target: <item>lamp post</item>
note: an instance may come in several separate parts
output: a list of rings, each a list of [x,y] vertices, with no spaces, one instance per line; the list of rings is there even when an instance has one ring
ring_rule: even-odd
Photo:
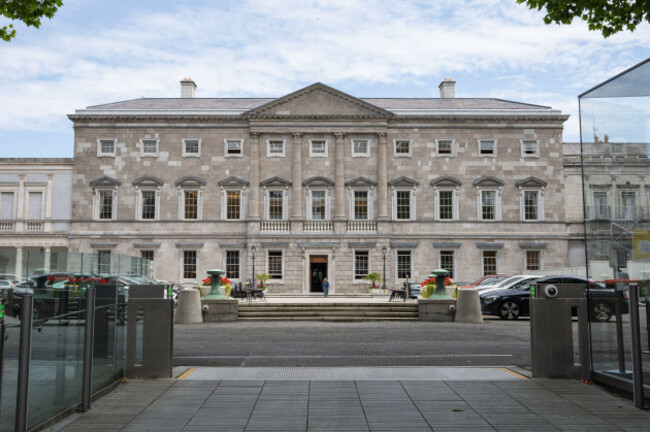
[[[252,254],[252,284],[251,289],[255,289],[255,258],[256,246],[254,245],[253,244],[251,248]]]
[[[386,261],[387,247],[384,245],[383,247],[382,245],[383,263],[383,281],[382,290],[386,290]]]

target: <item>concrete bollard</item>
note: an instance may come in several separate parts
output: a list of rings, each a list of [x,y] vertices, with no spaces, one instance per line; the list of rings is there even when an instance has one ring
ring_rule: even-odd
[[[178,304],[174,322],[177,324],[203,323],[200,295],[199,291],[195,289],[182,289],[178,295]]]
[[[458,289],[457,306],[455,317],[455,322],[468,323],[482,323],[483,321],[481,308],[480,304],[479,293],[476,289]]]

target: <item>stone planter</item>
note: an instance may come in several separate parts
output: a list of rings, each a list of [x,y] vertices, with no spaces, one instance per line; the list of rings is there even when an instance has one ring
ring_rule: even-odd
[[[205,322],[217,322],[236,321],[238,318],[238,300],[234,299],[215,299],[213,300],[202,300],[203,320]]]
[[[451,322],[454,320],[456,304],[456,299],[418,299],[419,320],[423,321],[444,322]]]

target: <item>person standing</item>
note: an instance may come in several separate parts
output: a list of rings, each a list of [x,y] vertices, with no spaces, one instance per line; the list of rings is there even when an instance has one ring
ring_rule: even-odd
[[[327,278],[324,278],[323,280],[322,287],[325,299],[326,298],[328,297],[328,292],[330,285]]]

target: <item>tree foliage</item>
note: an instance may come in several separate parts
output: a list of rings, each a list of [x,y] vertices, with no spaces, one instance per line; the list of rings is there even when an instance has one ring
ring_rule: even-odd
[[[25,25],[39,28],[43,17],[52,18],[57,11],[62,5],[62,0],[0,0],[0,16],[4,16],[12,20],[22,21]],[[0,40],[9,41],[16,36],[16,31],[12,23],[7,26],[0,27]]]
[[[638,25],[645,21],[650,23],[650,0],[516,0],[517,2],[526,4],[530,9],[545,10],[547,15],[543,18],[545,23],[570,24],[575,17],[587,22],[590,30],[595,31],[600,31],[605,38],[624,30],[634,31]]]

